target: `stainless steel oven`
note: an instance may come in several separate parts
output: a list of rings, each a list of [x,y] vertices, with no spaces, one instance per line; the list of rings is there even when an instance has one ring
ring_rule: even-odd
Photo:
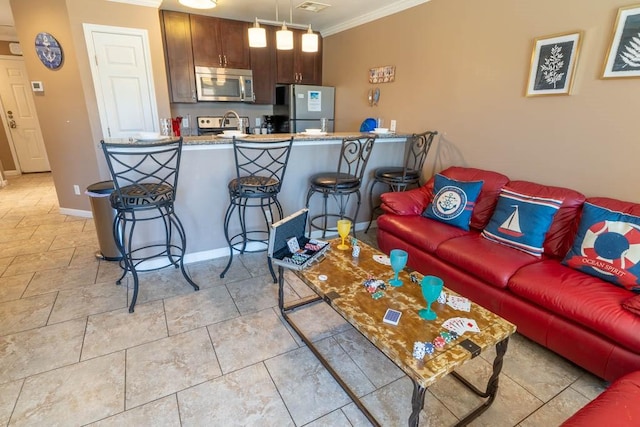
[[[255,101],[253,86],[252,70],[221,68],[205,67],[195,66],[197,97],[197,101],[221,101],[246,102],[251,103]]]

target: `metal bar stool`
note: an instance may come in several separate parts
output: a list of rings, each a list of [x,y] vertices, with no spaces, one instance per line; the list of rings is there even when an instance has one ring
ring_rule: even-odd
[[[233,142],[236,171],[236,177],[229,182],[228,186],[230,202],[225,215],[224,224],[224,232],[229,248],[229,261],[220,276],[223,279],[232,264],[234,251],[251,253],[267,251],[270,231],[270,223],[274,222],[274,205],[280,219],[284,218],[282,207],[278,199],[278,194],[281,189],[294,137],[288,139],[258,142],[233,138]],[[257,208],[265,223],[265,228],[250,228],[247,224],[247,208]],[[240,231],[232,235],[230,229],[230,222],[237,209]],[[269,257],[268,266],[274,283],[278,282]]]
[[[307,209],[314,193],[321,193],[323,197],[323,213],[311,217],[309,221],[309,233],[314,228],[323,230],[322,237],[324,238],[328,230],[335,231],[336,227],[329,228],[327,223],[328,217],[346,218],[351,220],[353,224],[352,230],[354,238],[356,236],[355,225],[361,202],[360,189],[365,171],[375,140],[375,136],[360,136],[362,137],[347,138],[343,139],[338,165],[336,172],[324,172],[310,176],[310,185],[306,200]],[[357,195],[357,203],[354,216],[350,217],[345,214],[349,198],[353,194]],[[338,213],[328,213],[327,208],[327,200],[331,194],[338,205]],[[316,224],[320,219],[323,221],[321,226]]]
[[[113,226],[113,232],[116,244],[123,255],[120,265],[123,271],[116,283],[120,285],[127,272],[131,272],[133,279],[133,295],[128,312],[133,312],[137,300],[139,284],[138,272],[156,270],[170,266],[179,267],[185,279],[196,291],[200,288],[190,277],[184,267],[184,255],[186,251],[186,236],[183,226],[174,210],[182,147],[182,138],[165,142],[149,143],[101,143],[115,188],[110,197],[111,206],[117,211]],[[147,242],[146,240],[157,235],[155,222],[161,222],[164,232],[161,242]],[[166,258],[167,261],[159,266],[154,262],[155,258]]]
[[[404,165],[396,167],[380,167],[375,169],[374,173],[374,177],[370,185],[369,198],[371,213],[368,225],[365,233],[368,232],[374,218],[375,213],[379,210],[380,205],[374,205],[373,192],[376,184],[381,183],[387,185],[390,191],[395,192],[399,192],[404,191],[410,187],[419,185],[421,175],[424,162],[427,156],[437,131],[428,131],[420,134],[413,134],[410,140],[406,153]]]

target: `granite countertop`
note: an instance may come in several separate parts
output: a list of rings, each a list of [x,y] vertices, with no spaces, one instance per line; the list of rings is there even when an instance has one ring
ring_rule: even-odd
[[[242,138],[244,140],[248,140],[258,142],[266,142],[287,139],[293,136],[295,141],[322,141],[341,140],[347,137],[356,137],[370,134],[359,132],[338,132],[336,133],[329,133],[325,135],[310,135],[301,133],[295,134],[260,134],[258,135],[252,134]],[[203,136],[185,136],[183,139],[185,145],[229,144],[231,143],[232,139],[213,135],[207,135]],[[405,133],[390,133],[386,134],[379,134],[377,138],[406,138],[412,135]]]

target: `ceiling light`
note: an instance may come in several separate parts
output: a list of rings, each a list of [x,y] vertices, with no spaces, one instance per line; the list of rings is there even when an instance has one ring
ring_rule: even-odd
[[[249,28],[248,32],[249,40],[249,47],[266,47],[267,45],[266,36],[266,32],[265,28],[261,28],[256,17],[254,26]]]
[[[312,32],[311,25],[309,25],[307,32],[302,35],[302,52],[318,52],[318,35]]]
[[[180,4],[181,4],[188,7],[198,9],[208,9],[216,7],[217,0],[178,0]]]
[[[293,32],[287,28],[286,24],[287,23],[283,22],[282,28],[276,32],[276,48],[279,50],[293,50]]]

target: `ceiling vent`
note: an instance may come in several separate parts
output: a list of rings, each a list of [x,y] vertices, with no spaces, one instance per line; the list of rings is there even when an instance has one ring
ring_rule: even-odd
[[[304,1],[304,2],[300,4],[295,8],[300,9],[308,12],[312,12],[317,13],[330,6],[329,4],[326,4],[313,1]]]

